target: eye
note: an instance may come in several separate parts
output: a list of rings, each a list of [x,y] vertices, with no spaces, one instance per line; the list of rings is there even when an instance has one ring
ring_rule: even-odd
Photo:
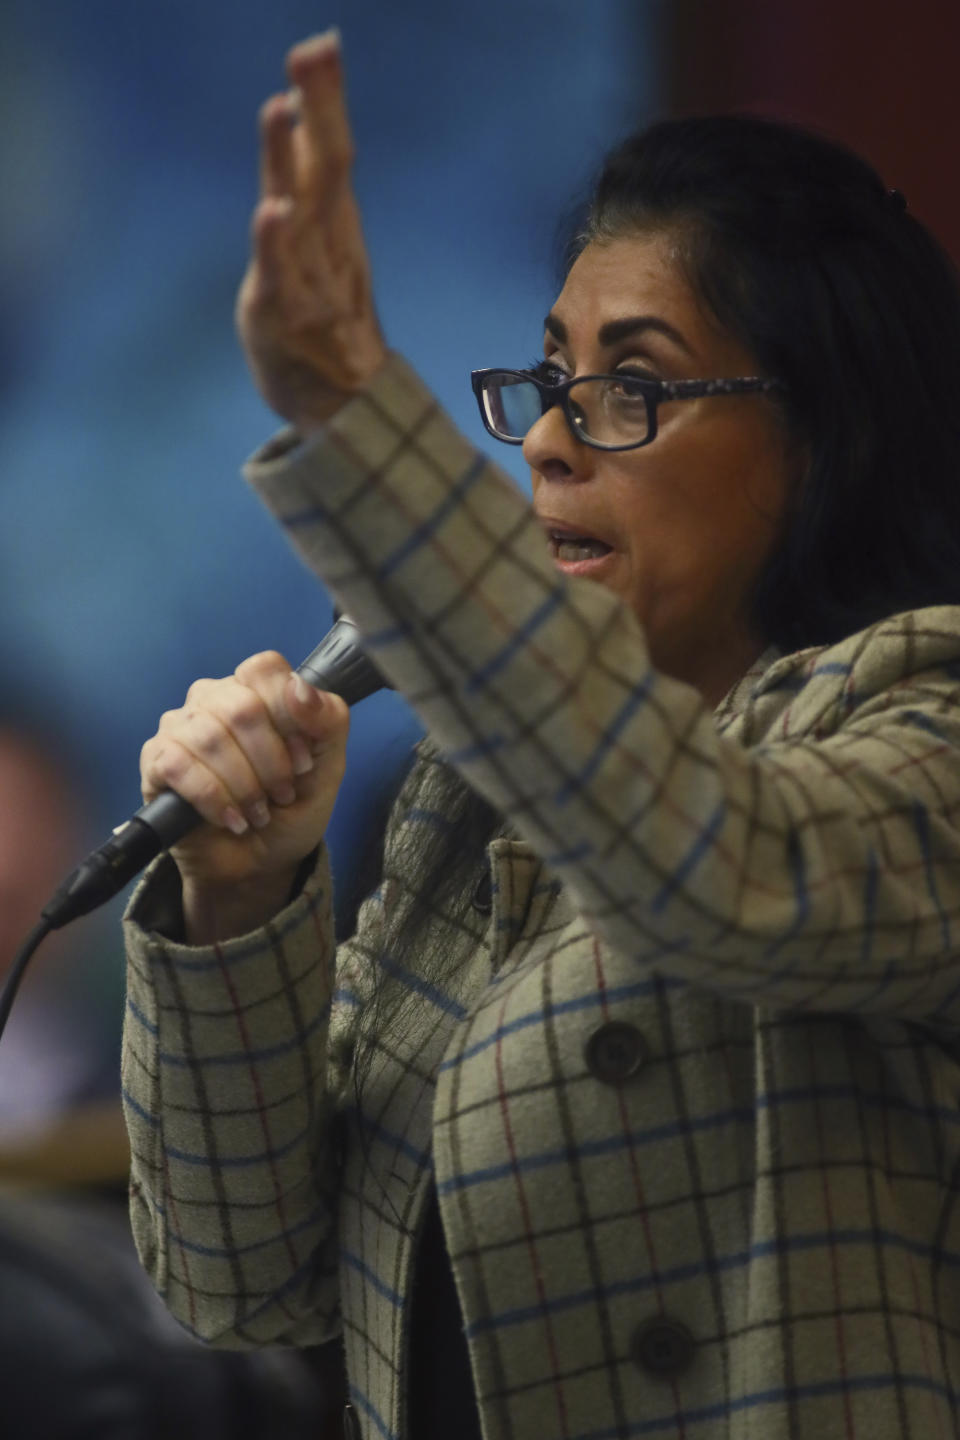
[[[542,358],[531,361],[526,368],[531,377],[544,383],[554,385],[559,384],[568,378],[565,372],[551,360]]]
[[[645,406],[652,376],[639,370],[620,368],[604,381],[604,391],[609,402],[624,406]]]
[[[656,382],[657,378],[652,372],[639,366],[625,366],[618,366],[612,374],[617,377],[622,376],[627,382],[631,379],[637,379],[648,383]],[[628,383],[623,389],[630,390]],[[634,389],[632,393],[638,393]]]

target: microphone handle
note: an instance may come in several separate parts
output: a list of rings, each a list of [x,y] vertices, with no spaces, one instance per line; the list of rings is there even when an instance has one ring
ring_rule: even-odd
[[[89,913],[114,896],[157,855],[204,822],[194,807],[174,791],[162,791],[113,832],[105,843],[90,853],[63,884],[41,913],[51,929],[57,929],[82,914]],[[351,706],[379,689],[392,688],[359,646],[357,628],[347,616],[341,616],[323,639],[295,671],[315,688],[338,694]]]

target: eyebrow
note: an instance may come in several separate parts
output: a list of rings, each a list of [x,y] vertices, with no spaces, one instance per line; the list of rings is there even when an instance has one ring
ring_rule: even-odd
[[[597,332],[600,345],[607,347],[637,333],[650,330],[660,333],[689,354],[694,354],[681,333],[660,317],[649,315],[640,315],[611,321],[601,326]],[[567,328],[560,319],[551,313],[546,316],[544,322],[545,329],[560,343],[566,343],[568,338]]]

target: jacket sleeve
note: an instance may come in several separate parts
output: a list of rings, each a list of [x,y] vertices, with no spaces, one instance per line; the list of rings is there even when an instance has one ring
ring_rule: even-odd
[[[348,1101],[348,1060],[390,901],[387,884],[361,905],[356,935],[334,953],[330,874],[323,846],[316,865],[299,896],[264,929],[214,946],[193,948],[168,937],[182,930],[179,877],[168,857],[157,863],[134,893],[125,920],[128,960],[128,995],[123,1048],[123,1096],[132,1152],[131,1221],[141,1261],[172,1313],[191,1333],[222,1346],[242,1348],[271,1343],[309,1345],[321,1343],[339,1332],[336,1199],[343,1160],[342,1105]]]
[[[285,436],[253,461],[246,473],[306,561],[356,621],[376,662],[412,703],[449,759],[507,817],[565,882],[581,913],[605,942],[668,976],[759,1005],[885,1012],[954,1024],[960,1015],[960,954],[955,935],[960,897],[960,707],[960,612],[950,606],[896,618],[788,669],[784,682],[799,687],[784,734],[759,726],[755,744],[726,736],[695,690],[652,669],[637,618],[604,588],[557,573],[525,496],[461,436],[406,365],[395,356],[363,395],[353,400],[319,437],[299,447]]]

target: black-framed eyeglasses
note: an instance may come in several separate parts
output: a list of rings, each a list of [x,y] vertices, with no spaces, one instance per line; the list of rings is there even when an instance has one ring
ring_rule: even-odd
[[[626,373],[582,376],[555,381],[543,378],[537,371],[490,368],[472,371],[471,381],[485,428],[496,439],[509,444],[521,445],[532,426],[555,405],[560,405],[571,432],[576,439],[596,449],[618,451],[633,449],[652,443],[657,434],[657,406],[665,401],[781,390],[785,387],[775,379],[748,377],[662,381]]]

